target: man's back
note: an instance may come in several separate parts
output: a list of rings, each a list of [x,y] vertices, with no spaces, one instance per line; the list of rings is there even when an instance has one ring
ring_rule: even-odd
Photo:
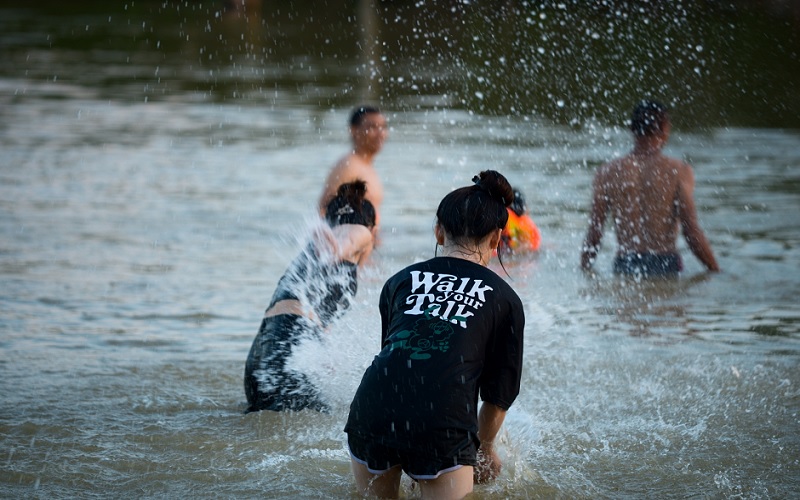
[[[675,251],[679,219],[679,195],[682,183],[691,173],[690,167],[684,163],[657,153],[646,155],[641,155],[633,153],[604,165],[598,173],[597,182],[601,195],[606,198],[616,227],[619,252],[658,253],[669,253]]]
[[[591,268],[599,250],[606,217],[611,213],[616,229],[618,244],[615,272],[654,274],[674,274],[683,268],[676,247],[679,226],[691,251],[710,270],[720,270],[708,242],[698,222],[693,196],[694,176],[691,166],[681,161],[665,156],[661,152],[669,137],[671,127],[666,108],[658,102],[645,100],[640,102],[633,111],[630,124],[634,137],[634,149],[630,154],[600,166],[594,180],[592,204],[589,226],[581,254],[581,266],[587,270]]]

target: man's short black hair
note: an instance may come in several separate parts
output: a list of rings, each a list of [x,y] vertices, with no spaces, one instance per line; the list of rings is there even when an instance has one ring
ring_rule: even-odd
[[[657,101],[645,99],[639,102],[632,112],[630,126],[631,131],[638,137],[648,136],[652,136],[661,131],[668,120],[668,110],[666,106]]]
[[[380,114],[380,110],[376,107],[370,106],[360,106],[355,108],[351,115],[349,123],[351,127],[355,127],[360,125],[366,115],[375,113]]]

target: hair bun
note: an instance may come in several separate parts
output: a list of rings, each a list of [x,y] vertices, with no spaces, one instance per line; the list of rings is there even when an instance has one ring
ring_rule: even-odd
[[[491,197],[501,202],[506,207],[510,206],[514,199],[514,191],[510,184],[504,176],[498,172],[493,170],[482,171],[479,175],[474,176],[472,180],[478,188],[486,192]]]
[[[354,202],[365,198],[367,187],[365,181],[359,179],[348,183],[340,185],[337,191],[337,196],[342,197],[351,202]]]
[[[331,226],[337,226],[343,224],[358,224],[370,227],[374,226],[376,215],[374,207],[370,201],[365,198],[367,190],[367,185],[365,181],[360,179],[340,185],[337,190],[336,196],[329,201],[325,209],[325,218]]]

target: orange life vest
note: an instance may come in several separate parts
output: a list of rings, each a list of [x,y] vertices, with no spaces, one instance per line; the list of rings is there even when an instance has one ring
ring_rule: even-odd
[[[508,221],[502,233],[502,238],[503,242],[512,252],[523,251],[535,251],[539,249],[541,241],[540,231],[531,218],[526,213],[520,216],[508,207]]]

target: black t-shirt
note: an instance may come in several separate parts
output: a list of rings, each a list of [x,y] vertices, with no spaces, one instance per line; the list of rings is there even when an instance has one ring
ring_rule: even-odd
[[[448,439],[477,433],[477,397],[507,410],[519,393],[523,350],[524,311],[519,297],[508,284],[490,269],[462,258],[438,257],[408,267],[391,277],[384,285],[379,305],[382,321],[382,349],[365,373],[352,403],[345,430],[402,449],[414,449],[422,439]]]

